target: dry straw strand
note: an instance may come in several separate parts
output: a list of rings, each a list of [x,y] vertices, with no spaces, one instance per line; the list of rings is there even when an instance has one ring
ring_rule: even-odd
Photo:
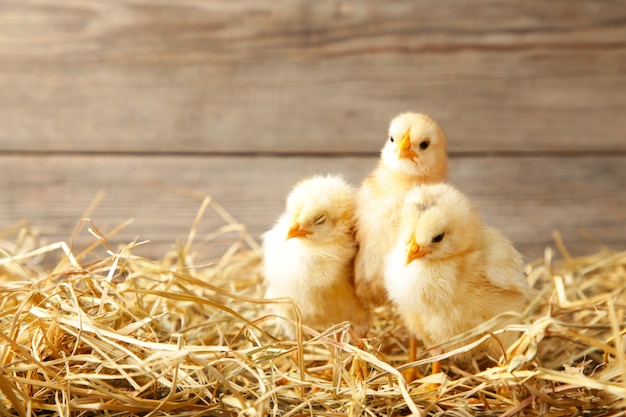
[[[295,320],[297,340],[286,340],[266,307],[271,303],[289,300],[264,300],[259,247],[243,226],[209,196],[192,195],[202,202],[185,241],[156,261],[135,255],[136,247],[148,243],[137,240],[115,247],[112,241],[127,222],[107,232],[98,229],[90,214],[103,195],[98,194],[68,243],[41,244],[36,232],[25,221],[0,232],[0,347],[0,414],[9,416],[106,414],[111,415],[295,416],[498,415],[620,415],[626,396],[624,347],[626,304],[626,252],[601,251],[584,257],[573,257],[558,234],[554,241],[564,260],[558,261],[549,249],[544,259],[528,264],[528,279],[538,293],[523,315],[502,315],[442,345],[446,354],[434,357],[427,351],[411,365],[425,371],[434,360],[443,359],[445,373],[406,383],[402,373],[406,366],[407,332],[391,310],[377,309],[368,339],[356,343],[348,337],[349,323],[340,323],[320,333]],[[516,334],[517,341],[500,358],[477,355],[468,363],[454,360],[461,353],[471,351],[481,342],[505,333]],[[234,233],[237,238],[216,261],[200,261],[208,247]],[[197,229],[210,208],[226,223],[201,237]],[[93,242],[80,249],[75,243],[85,224]],[[454,350],[445,350],[447,345],[464,345]],[[91,256],[95,250],[103,250],[105,255]]]

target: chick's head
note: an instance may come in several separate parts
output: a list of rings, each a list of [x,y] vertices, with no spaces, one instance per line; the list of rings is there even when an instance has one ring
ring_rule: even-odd
[[[352,236],[352,231],[355,207],[354,196],[354,189],[339,176],[315,176],[304,180],[295,185],[287,200],[286,214],[290,224],[286,239],[299,239],[312,244],[325,244]]]
[[[438,182],[444,180],[447,172],[446,137],[437,123],[426,115],[415,113],[403,113],[393,119],[390,124],[389,131],[389,136],[386,143],[381,152],[382,161],[391,170],[413,178],[422,179],[426,182]]]
[[[478,241],[482,224],[476,210],[467,197],[448,184],[441,184],[422,185],[414,188],[407,194],[402,210],[400,240],[405,246],[405,264],[407,265],[417,259],[441,260],[456,256],[478,248]]]

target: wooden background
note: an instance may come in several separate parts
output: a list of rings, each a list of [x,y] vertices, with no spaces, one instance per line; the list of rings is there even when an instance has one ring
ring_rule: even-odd
[[[565,0],[515,2],[491,0],[422,1],[232,0],[0,0],[0,231],[25,218],[39,229],[47,241],[68,240],[82,215],[100,189],[107,193],[90,217],[105,231],[133,217],[134,222],[112,240],[125,243],[137,237],[152,241],[138,252],[158,258],[188,233],[201,201],[196,196],[211,195],[258,238],[282,211],[284,197],[294,182],[313,173],[340,172],[357,185],[374,166],[391,118],[405,109],[427,113],[440,122],[449,139],[450,181],[472,197],[488,223],[503,229],[530,260],[541,256],[555,229],[560,231],[573,255],[597,251],[602,243],[619,250],[626,249],[626,12],[623,1]],[[207,213],[199,229],[200,237],[223,224],[215,214]],[[83,245],[92,238],[82,232],[78,243]]]

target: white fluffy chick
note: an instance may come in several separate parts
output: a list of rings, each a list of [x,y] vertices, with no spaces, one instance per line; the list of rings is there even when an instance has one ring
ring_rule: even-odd
[[[357,194],[356,223],[356,236],[359,248],[355,261],[355,284],[358,298],[367,306],[376,306],[386,304],[387,300],[383,279],[384,258],[392,248],[395,243],[401,205],[407,191],[419,184],[445,181],[447,170],[446,137],[436,122],[426,115],[414,113],[403,113],[391,120],[389,131],[389,137],[381,153],[381,157],[377,167],[364,181]]]
[[[467,197],[448,184],[421,185],[408,192],[401,211],[400,231],[395,246],[386,258],[385,275],[385,285],[389,296],[411,333],[429,346],[442,343],[502,313],[510,311],[521,311],[531,296],[532,291],[524,276],[522,256],[501,232],[483,224],[476,210]]]
[[[302,323],[322,331],[334,324],[349,320],[353,324],[355,333],[364,337],[369,326],[369,314],[356,297],[353,282],[353,262],[356,250],[353,232],[355,203],[354,189],[340,177],[328,175],[311,177],[296,184],[287,199],[286,210],[279,218],[274,227],[263,235],[264,276],[268,285],[265,297],[269,299],[290,298],[300,311]],[[277,315],[294,319],[293,308],[289,303],[272,304]],[[295,338],[295,328],[287,320],[281,320],[283,327],[288,337]]]

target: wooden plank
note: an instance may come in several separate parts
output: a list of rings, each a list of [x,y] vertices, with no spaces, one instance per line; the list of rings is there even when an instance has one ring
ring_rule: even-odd
[[[452,152],[543,151],[624,151],[626,123],[626,9],[621,1],[574,0],[545,2],[461,1],[450,2],[400,0],[385,4],[372,0],[349,4],[340,0],[256,2],[252,0],[200,2],[191,0],[156,4],[148,0],[98,0],[83,2],[64,0],[4,0],[0,16],[0,151],[204,152],[271,153],[374,153],[380,149],[390,117],[408,109],[428,113],[441,122],[449,137]]]
[[[3,174],[0,178],[0,231],[22,218],[39,227],[47,241],[63,240],[68,241],[83,212],[100,189],[106,190],[107,195],[90,217],[101,230],[108,230],[132,217],[135,222],[113,239],[114,243],[128,243],[137,237],[153,242],[142,248],[137,252],[156,259],[172,248],[176,239],[185,239],[200,205],[200,200],[172,190],[176,187],[214,197],[256,237],[269,228],[283,209],[284,198],[294,182],[313,173],[340,172],[357,185],[376,163],[374,158],[337,157],[333,158],[299,157],[191,157],[67,156],[0,156]],[[589,156],[567,158],[545,157],[508,158],[470,157],[453,158],[451,162],[451,181],[472,198],[488,224],[501,228],[530,260],[542,256],[545,246],[552,244],[552,230],[560,230],[572,254],[585,254],[599,250],[599,244],[581,235],[584,231],[598,241],[620,250],[626,249],[626,156]],[[225,223],[210,211],[203,219],[198,230],[198,240]],[[83,230],[79,235],[78,244],[83,245],[93,239]],[[201,247],[204,256],[223,246],[205,246]],[[233,242],[237,236],[229,235],[220,245]]]

